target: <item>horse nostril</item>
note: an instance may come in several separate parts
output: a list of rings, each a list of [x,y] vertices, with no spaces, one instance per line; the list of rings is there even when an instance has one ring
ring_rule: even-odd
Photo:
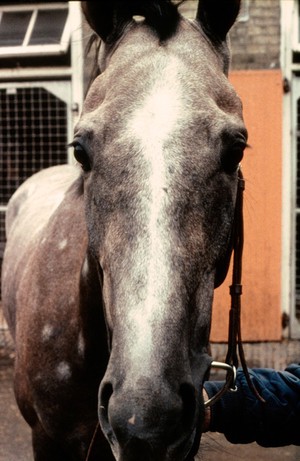
[[[99,398],[99,404],[98,409],[99,419],[103,430],[104,430],[108,437],[112,433],[108,417],[108,411],[109,401],[113,393],[113,387],[111,383],[109,382],[105,382],[107,383],[103,383],[100,387]]]
[[[196,391],[193,385],[189,383],[183,383],[180,387],[179,394],[182,400],[182,422],[184,429],[189,430],[195,421],[196,411]]]

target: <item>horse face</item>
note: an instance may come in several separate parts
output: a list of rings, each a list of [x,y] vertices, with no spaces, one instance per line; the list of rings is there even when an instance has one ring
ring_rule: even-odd
[[[224,75],[227,62],[225,35],[233,20],[231,16],[225,32],[208,18],[214,13],[203,11],[210,2],[203,2],[195,24],[176,17],[176,26],[163,41],[149,20],[138,24],[130,20],[122,22],[123,34],[117,34],[114,41],[102,32],[107,48],[104,55],[105,69],[93,84],[86,99],[83,114],[76,128],[74,142],[75,155],[83,169],[86,216],[89,239],[89,250],[97,260],[103,288],[103,296],[111,346],[110,360],[99,392],[99,416],[102,428],[117,459],[184,460],[190,455],[203,414],[201,403],[201,386],[210,363],[207,349],[210,327],[212,301],[218,266],[229,250],[237,187],[237,169],[246,144],[246,131],[242,120],[241,103]]]

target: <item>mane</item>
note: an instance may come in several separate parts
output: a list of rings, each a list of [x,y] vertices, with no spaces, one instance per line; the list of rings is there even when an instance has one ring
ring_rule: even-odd
[[[180,15],[177,8],[186,0],[181,0],[176,4],[171,1],[173,0],[135,0],[132,4],[132,15],[140,15],[145,17],[145,23],[149,25],[155,31],[162,42],[167,40],[175,34],[179,21]],[[131,2],[129,2],[129,10],[130,8]]]
[[[155,32],[162,43],[171,38],[176,32],[181,16],[178,9],[186,0],[125,0],[119,0],[115,2],[113,18],[113,25],[111,33],[107,37],[106,43],[110,44],[116,42],[122,35],[128,23],[132,21],[133,16],[141,16],[145,18],[145,23]],[[88,41],[85,52],[86,57],[91,54],[93,61],[93,66],[89,80],[88,89],[94,80],[100,73],[98,61],[101,40],[96,33],[93,33]]]

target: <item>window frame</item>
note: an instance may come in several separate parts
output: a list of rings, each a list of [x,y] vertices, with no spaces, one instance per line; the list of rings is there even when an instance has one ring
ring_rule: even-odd
[[[23,57],[47,55],[55,55],[66,54],[69,48],[71,35],[70,16],[68,2],[62,3],[47,3],[18,5],[8,5],[0,6],[0,29],[1,27],[1,20],[3,12],[21,12],[32,11],[31,17],[24,37],[22,45],[14,46],[0,46],[0,56],[7,58],[18,56]],[[63,29],[59,44],[49,44],[29,45],[29,43],[34,27],[38,12],[43,10],[67,10],[68,12]]]

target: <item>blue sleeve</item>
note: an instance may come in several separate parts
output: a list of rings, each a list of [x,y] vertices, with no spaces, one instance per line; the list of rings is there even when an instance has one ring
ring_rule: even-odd
[[[221,432],[232,443],[248,443],[256,441],[260,445],[266,447],[275,447],[293,444],[300,445],[300,365],[292,364],[284,371],[280,372],[270,369],[253,369],[249,370],[252,381],[259,393],[264,398],[265,403],[260,402],[253,394],[249,388],[242,370],[237,371],[237,392],[228,392],[216,403],[211,408],[211,422],[209,430]],[[213,382],[208,381],[203,385],[210,398],[222,387],[223,382]]]

